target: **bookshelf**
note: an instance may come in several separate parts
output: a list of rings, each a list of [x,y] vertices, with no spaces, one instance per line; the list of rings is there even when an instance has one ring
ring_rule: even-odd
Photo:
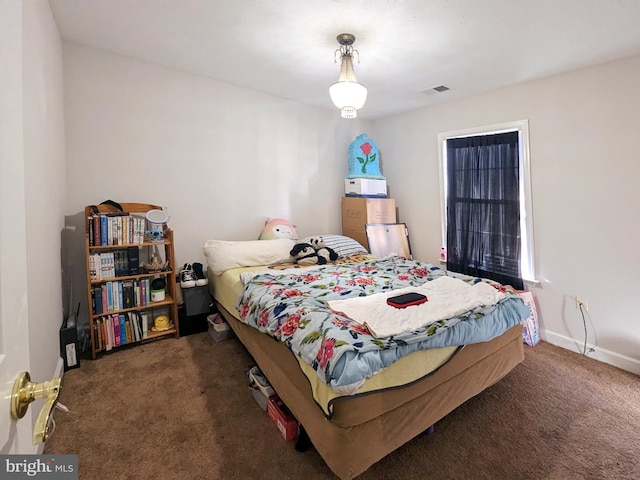
[[[179,322],[177,310],[176,273],[173,231],[165,227],[163,235],[152,240],[146,233],[151,230],[144,216],[149,210],[161,210],[161,206],[138,203],[121,203],[122,211],[110,204],[104,204],[85,207],[85,249],[91,355],[94,360],[99,353],[116,350],[127,345],[133,345],[150,340],[170,336],[179,337]],[[159,315],[166,315],[169,320],[168,328],[156,329],[154,323]]]

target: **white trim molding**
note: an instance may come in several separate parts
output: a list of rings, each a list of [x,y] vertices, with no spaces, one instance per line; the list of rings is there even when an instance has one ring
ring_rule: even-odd
[[[446,139],[496,134],[515,131],[519,132],[520,162],[521,173],[520,178],[521,225],[522,239],[522,249],[521,266],[523,279],[530,284],[538,284],[536,277],[533,220],[533,206],[531,180],[531,168],[529,142],[529,126],[527,119],[442,133],[438,133],[439,155],[439,167],[441,214],[441,229],[442,245],[446,245],[446,197],[447,193],[446,174]]]
[[[640,361],[636,359],[592,345],[587,343],[586,350],[586,356],[640,376]],[[549,343],[574,352],[581,354],[583,353],[584,343],[566,336],[540,329],[541,338]]]

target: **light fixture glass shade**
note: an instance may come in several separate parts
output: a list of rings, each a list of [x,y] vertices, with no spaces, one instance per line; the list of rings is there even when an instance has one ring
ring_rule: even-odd
[[[367,96],[367,90],[365,86],[357,82],[356,76],[353,67],[352,58],[351,54],[343,54],[341,58],[341,68],[338,81],[329,87],[329,91],[331,99],[335,106],[341,109],[341,117],[350,119],[357,117],[357,110],[364,106]]]
[[[357,82],[345,81],[338,81],[330,86],[329,90],[330,96],[335,106],[342,110],[341,114],[343,118],[356,118],[357,114],[356,110],[362,108],[366,100],[367,94],[367,90],[365,86]]]

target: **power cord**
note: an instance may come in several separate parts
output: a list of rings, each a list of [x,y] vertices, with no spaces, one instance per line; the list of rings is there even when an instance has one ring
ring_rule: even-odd
[[[586,321],[583,308],[583,304],[579,302],[579,308],[582,318],[583,322],[584,334],[584,338],[583,355],[585,355],[586,357],[587,349],[587,332]]]

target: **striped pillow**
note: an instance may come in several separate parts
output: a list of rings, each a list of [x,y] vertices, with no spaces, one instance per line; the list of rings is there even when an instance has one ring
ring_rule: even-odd
[[[355,254],[368,253],[367,249],[354,239],[341,235],[329,235],[324,234],[320,235],[315,235],[311,237],[307,237],[304,239],[298,241],[301,243],[308,243],[309,238],[321,236],[326,246],[330,248],[337,253],[339,257],[346,257]]]

